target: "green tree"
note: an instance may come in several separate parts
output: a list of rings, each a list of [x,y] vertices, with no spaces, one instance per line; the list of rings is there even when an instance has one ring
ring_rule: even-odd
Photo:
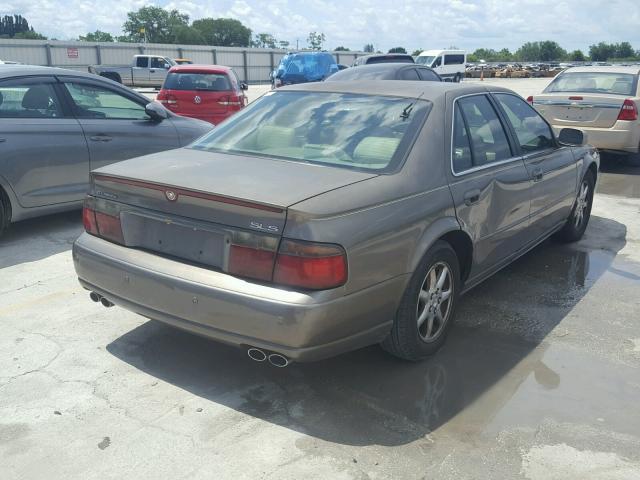
[[[251,44],[251,30],[243,25],[241,22],[235,19],[219,18],[215,19],[211,18],[203,18],[193,22],[192,27],[198,30],[202,35],[208,45],[216,46],[249,47]]]
[[[99,30],[95,30],[97,31],[88,33],[84,36],[79,36],[78,41],[96,42],[114,42],[114,37],[110,33],[101,31]]]
[[[623,42],[615,45],[615,58],[625,59],[629,59],[635,57],[635,53],[633,48],[629,42]]]
[[[574,50],[568,54],[568,60],[582,62],[586,60],[584,53],[580,50]]]
[[[253,43],[254,46],[260,48],[270,48],[275,49],[277,42],[275,38],[272,34],[264,33],[260,33],[255,35]]]
[[[179,26],[174,30],[175,34],[174,43],[178,44],[191,45],[205,45],[206,41],[200,32],[196,29],[192,27],[188,26]]]
[[[20,15],[6,15],[0,19],[0,38],[12,38],[16,35],[20,33],[25,33],[29,32],[33,30],[29,25],[28,21]]]
[[[145,6],[134,12],[127,12],[127,20],[123,26],[124,33],[133,41],[139,42],[144,41],[152,43],[174,43],[178,27],[188,26],[189,17],[185,14],[181,14],[178,10],[166,10],[162,8],[153,6]]]
[[[289,41],[280,41],[278,42],[281,49],[287,49],[289,47],[290,43]]]
[[[502,48],[496,55],[496,61],[507,62],[512,61],[513,59],[513,55],[508,48]]]
[[[399,53],[406,54],[407,52],[405,48],[403,47],[396,47],[389,49],[388,53]]]
[[[498,55],[496,51],[492,49],[479,48],[473,52],[472,56],[476,58],[475,62],[476,61],[484,60],[485,61],[495,61]]]
[[[16,33],[14,37],[12,38],[18,39],[41,40],[47,40],[47,37],[41,34],[34,31],[32,27],[31,26],[30,30],[23,32]]]
[[[310,32],[307,38],[307,42],[310,49],[315,50],[321,50],[322,46],[326,39],[326,38],[324,33],[319,33],[314,31]]]
[[[422,53],[423,49],[417,49],[413,51],[411,55],[415,57],[420,55]]]
[[[334,51],[350,51],[350,49],[346,47],[342,46],[337,46],[339,47],[334,48]]]
[[[600,42],[597,44],[591,45],[589,48],[589,55],[592,61],[605,61],[615,56],[615,46],[604,42]]]
[[[367,53],[373,53],[374,51],[374,45],[372,44],[365,44],[363,51]]]

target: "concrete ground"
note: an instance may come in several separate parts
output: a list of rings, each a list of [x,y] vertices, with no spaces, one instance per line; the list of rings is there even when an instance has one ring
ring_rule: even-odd
[[[107,309],[92,303],[76,281],[69,248],[82,229],[78,211],[16,223],[0,241],[0,445],[0,478],[13,479],[350,479],[640,479],[640,217],[640,168],[605,160],[591,220],[584,239],[570,246],[548,241],[465,296],[446,346],[430,360],[412,365],[392,359],[375,346],[323,362],[278,369],[251,361],[244,352],[150,321],[116,307]]]

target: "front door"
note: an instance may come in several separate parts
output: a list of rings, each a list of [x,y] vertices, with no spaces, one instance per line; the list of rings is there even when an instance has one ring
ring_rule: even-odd
[[[167,73],[171,65],[162,57],[151,57],[150,61],[149,80],[150,85],[157,87],[161,87],[167,75]]]
[[[161,122],[152,121],[146,113],[144,104],[135,97],[129,96],[125,93],[98,84],[89,80],[63,79],[63,83],[73,104],[75,113],[84,131],[90,151],[91,170],[122,160],[179,147],[178,133],[169,119]]]
[[[532,241],[544,236],[551,230],[564,223],[569,216],[576,197],[577,179],[577,167],[571,148],[558,146],[551,128],[543,118],[523,99],[513,94],[501,93],[494,95],[513,131],[532,181],[531,194],[531,229]]]
[[[78,121],[65,110],[54,77],[28,77],[0,82],[0,174],[11,185],[21,206],[26,208],[80,201],[86,195],[89,177],[89,156],[86,141]]]
[[[530,180],[528,171],[511,142],[493,104],[487,94],[459,97],[453,104],[453,131],[451,163],[453,176],[450,185],[458,219],[463,228],[472,238],[474,245],[473,261],[469,279],[470,283],[504,264],[526,245],[530,205]]]

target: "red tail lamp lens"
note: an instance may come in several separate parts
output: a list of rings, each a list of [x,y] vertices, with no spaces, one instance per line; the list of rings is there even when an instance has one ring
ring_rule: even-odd
[[[124,244],[123,234],[119,217],[108,215],[101,212],[95,212],[95,216],[98,228],[99,236],[106,239],[117,243]]]
[[[533,105],[534,97],[532,96],[528,96],[526,100],[529,104]]]
[[[638,110],[635,102],[629,99],[625,99],[625,100],[618,116],[618,120],[629,121],[634,121],[638,119]]]
[[[275,255],[276,252],[237,245],[231,245],[228,268],[229,273],[240,276],[254,278],[262,280],[271,281]]]
[[[287,240],[282,240],[276,262],[273,279],[275,283],[317,290],[335,288],[347,282],[347,264],[345,250],[337,245],[320,244]]]
[[[83,208],[83,224],[86,232],[94,235],[98,235],[98,230],[96,218],[94,210],[90,208],[85,205]]]

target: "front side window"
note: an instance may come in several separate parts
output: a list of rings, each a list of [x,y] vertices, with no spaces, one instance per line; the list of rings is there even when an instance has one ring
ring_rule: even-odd
[[[24,81],[13,81],[0,83],[0,118],[51,118],[62,117],[63,115],[59,100],[53,87],[53,83],[39,83]]]
[[[511,158],[512,154],[506,133],[493,106],[485,95],[474,95],[456,100],[457,108],[454,114],[454,140],[456,129],[466,128],[466,134],[458,133],[460,139],[466,135],[470,144],[473,167],[479,167]],[[461,165],[468,161],[465,154],[464,159],[457,163]],[[456,146],[454,141],[454,159]]]
[[[433,63],[432,68],[434,68],[438,67],[442,65],[442,57],[437,57]]]
[[[550,127],[543,119],[527,102],[516,96],[507,94],[495,94],[496,98],[505,112],[515,132],[522,151],[526,154],[549,149],[555,147],[555,142],[553,134]]]
[[[173,90],[219,91],[228,91],[232,89],[230,81],[227,75],[222,73],[178,72],[172,72],[167,75],[163,88]]]
[[[121,119],[138,120],[147,120],[149,118],[145,111],[145,107],[120,94],[108,89],[94,85],[74,82],[65,82],[64,85],[67,89],[75,105],[74,111],[77,117],[82,118]]]
[[[163,69],[168,67],[169,65],[165,59],[161,57],[152,57],[151,60],[151,68],[158,69]]]
[[[398,167],[404,159],[431,106],[430,102],[415,99],[352,94],[289,91],[285,92],[270,92],[191,145],[193,149],[259,157],[270,157],[293,161],[369,171],[388,172]]]

